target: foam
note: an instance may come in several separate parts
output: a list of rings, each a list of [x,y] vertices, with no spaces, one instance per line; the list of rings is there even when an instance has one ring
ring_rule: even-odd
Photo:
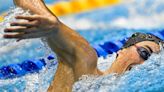
[[[10,9],[5,17],[3,22],[0,23],[1,28],[0,29],[0,56],[1,54],[0,63],[1,63],[0,67],[4,65],[6,65],[14,63],[18,63],[25,60],[30,59],[42,57],[44,57],[47,48],[44,47],[44,44],[42,44],[42,40],[40,39],[30,39],[22,40],[18,42],[16,40],[18,39],[4,39],[3,36],[5,27],[6,28],[10,27],[10,23],[15,21],[26,21],[24,20],[16,20],[15,17],[15,16],[20,15],[29,15],[31,14],[27,11],[24,11],[23,9],[16,7],[18,8],[14,8]]]
[[[9,11],[7,15],[4,19],[4,21],[0,23],[1,28],[0,29],[0,56],[1,54],[0,61],[1,64],[0,67],[7,65],[16,63],[20,63],[20,62],[25,60],[37,58],[37,59],[41,57],[43,58],[48,56],[51,52],[49,48],[47,48],[47,44],[44,41],[44,39],[34,39],[22,40],[18,42],[17,43],[16,39],[4,39],[3,36],[4,32],[3,31],[5,28],[10,27],[10,22],[17,21],[21,21],[15,19],[15,16],[20,15],[31,15],[27,12],[29,11],[24,11],[23,9],[16,7],[18,8],[13,8],[10,10]],[[38,73],[28,74],[24,76],[18,78],[2,80],[1,78],[0,83],[0,92],[12,91],[17,92],[31,92],[40,90],[38,91],[40,92],[46,92],[51,80],[52,80],[55,73],[55,71],[57,67],[57,65],[50,68],[50,66],[49,68],[51,62],[46,59],[45,59],[49,66],[47,66],[44,68]],[[48,78],[47,76],[48,74]]]
[[[137,66],[133,68],[130,72],[126,72],[125,74],[121,76],[117,76],[114,74],[103,76],[84,76],[77,82],[75,84],[73,88],[73,92],[137,92],[154,91],[152,92],[162,91],[164,84],[164,74],[163,76],[164,70],[164,61],[163,63],[164,55],[164,51],[160,52],[162,53],[152,55],[151,58],[142,65]],[[53,77],[56,68],[52,67],[55,69],[48,69],[46,68],[39,72],[41,73],[32,74],[28,75],[18,78],[6,80],[0,80],[0,91],[12,91],[19,92],[17,91],[23,92],[21,91],[28,92],[33,91],[46,92],[49,85]],[[152,28],[160,26],[162,22],[160,20],[154,23],[158,23],[154,27],[152,23],[148,24],[148,26],[144,27],[143,25],[139,25],[138,23],[142,23],[144,21],[148,21],[144,23],[153,22],[159,19],[158,18],[158,17],[163,18],[163,13],[159,14],[154,14],[155,18],[154,19],[151,15],[150,17],[145,16],[145,17],[137,15],[134,22],[133,17],[123,18],[121,17],[111,22],[111,23],[115,22],[112,26],[127,28],[134,28],[138,29],[143,28]],[[70,25],[71,27],[75,29],[80,30],[103,28],[108,28],[110,25],[107,23],[96,23],[88,18],[86,18],[78,20],[75,18],[69,19],[69,17],[67,18],[63,18],[63,21]],[[113,56],[109,56],[105,59],[103,58],[99,58],[98,65],[99,69],[104,70],[111,66],[110,65],[115,58],[115,55],[111,55]],[[33,42],[33,44],[32,49],[30,44],[27,45],[27,49],[25,45],[24,47],[26,48],[19,49],[17,54],[22,55],[23,55],[22,58],[29,58],[27,54],[26,56],[26,51],[29,51],[29,55],[39,54],[41,52],[35,52],[31,51],[35,46],[36,45],[39,44],[37,40],[36,42]],[[9,42],[11,44],[8,44],[8,40],[7,43],[0,44],[0,45],[5,46],[5,44],[9,45],[16,45],[13,41]],[[119,24],[122,20],[126,25]],[[5,55],[5,60],[9,58],[9,57]],[[135,26],[131,25],[133,22],[138,24],[134,24]],[[152,17],[154,21],[149,21]],[[9,60],[9,62],[14,63],[13,61]],[[107,33],[103,34],[101,35],[107,35],[105,34]],[[5,21],[9,21],[11,20],[7,20]],[[18,61],[20,60],[16,60],[14,61]],[[7,51],[6,49],[5,54]],[[8,48],[7,45],[6,48]],[[13,11],[16,12],[18,11]],[[17,56],[16,54],[15,57]],[[1,58],[3,57],[2,55]]]
[[[73,92],[149,92],[147,91],[156,92],[161,92],[164,88],[164,74],[163,76],[164,70],[164,61],[163,63],[164,55],[164,51],[160,52],[162,53],[152,55],[149,60],[145,61],[145,63],[144,64],[133,67],[133,69],[120,76],[114,74],[110,74],[105,76],[90,76],[88,75],[81,78],[80,77],[80,81],[76,82],[73,88]]]

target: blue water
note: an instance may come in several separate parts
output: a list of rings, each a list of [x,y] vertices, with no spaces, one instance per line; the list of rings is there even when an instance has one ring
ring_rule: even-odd
[[[84,78],[79,82],[75,83],[73,91],[76,92],[133,92],[162,92],[164,89],[164,77],[163,73],[164,69],[164,65],[162,61],[164,56],[162,51],[159,55],[153,55],[147,62],[142,65],[136,67],[129,72],[121,76],[110,75],[98,77],[96,76],[88,76]],[[135,16],[131,16],[131,12],[129,12],[129,6],[126,4],[117,5],[117,6],[102,8],[104,9],[99,9],[94,11],[82,13],[81,14],[73,15],[62,17],[59,19],[74,29],[78,32],[85,38],[93,45],[96,44],[100,44],[106,41],[110,41],[119,40],[130,35],[135,32],[152,32],[158,31],[164,28],[160,25],[154,26],[154,23],[151,27],[145,27],[147,23],[144,26],[140,25],[136,27],[131,26],[127,28],[126,27],[118,26],[117,27],[112,25],[114,21],[118,19],[118,18],[122,18],[129,20],[130,17],[137,17]],[[47,68],[43,69],[40,73],[33,74],[29,74],[25,76],[19,78],[4,80],[0,80],[0,92],[37,92],[45,92],[49,85],[52,79],[55,72],[57,66],[53,66],[55,67]],[[32,44],[23,46],[22,48],[17,50],[1,56],[0,60],[1,66],[6,65],[12,63],[17,63],[22,61],[27,58],[33,58],[44,57],[46,52],[40,40],[32,40]],[[144,16],[145,20],[149,15],[151,13],[140,11],[143,9],[137,8],[137,14]],[[159,14],[164,12],[161,3],[156,10]],[[110,64],[112,61],[109,58],[105,59],[99,60],[99,62],[108,61]],[[17,53],[15,52],[20,52],[14,56],[10,53]],[[158,21],[161,25],[164,22]],[[47,0],[50,4],[52,0]],[[152,5],[152,1],[147,5]],[[136,23],[145,22],[144,20]],[[135,8],[139,6],[132,6]],[[110,58],[114,58],[112,55]],[[106,66],[100,66],[103,68]],[[21,54],[22,56],[18,55]],[[8,2],[8,0],[5,1]],[[130,25],[131,21],[129,24]]]

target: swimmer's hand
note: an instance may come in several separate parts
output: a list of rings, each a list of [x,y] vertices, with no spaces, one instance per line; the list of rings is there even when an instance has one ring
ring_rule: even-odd
[[[22,20],[26,20],[27,21],[15,22],[11,23],[11,27],[7,28],[4,30],[5,34],[4,33],[4,38],[10,38],[8,39],[14,38],[19,40],[33,38],[47,37],[51,36],[56,33],[57,33],[58,29],[58,26],[59,22],[56,17],[48,17],[47,15],[47,17],[40,15],[31,15],[29,16],[16,16],[16,19]]]

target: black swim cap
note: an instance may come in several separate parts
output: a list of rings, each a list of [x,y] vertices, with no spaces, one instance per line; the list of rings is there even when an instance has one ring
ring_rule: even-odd
[[[162,47],[164,45],[164,41],[158,37],[152,34],[138,33],[140,32],[136,33],[135,33],[129,38],[128,39],[122,48],[122,49],[125,48],[129,47],[136,44],[137,43],[144,41],[151,41],[156,43],[160,45],[161,43]]]

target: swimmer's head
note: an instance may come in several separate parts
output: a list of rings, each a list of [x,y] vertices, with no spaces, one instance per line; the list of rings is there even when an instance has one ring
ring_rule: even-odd
[[[152,34],[136,33],[134,33],[126,42],[122,48],[122,49],[125,48],[129,47],[136,44],[137,43],[144,41],[150,41],[155,42],[155,43],[160,45],[160,43],[163,47],[164,41],[162,40],[158,37]]]
[[[133,34],[130,38],[129,38],[120,51],[117,52],[117,57],[115,63],[114,61],[110,69],[110,72],[115,73],[120,73],[118,74],[125,72],[126,70],[130,70],[133,65],[145,63],[143,62],[145,61],[153,54],[151,53],[156,53],[160,52],[160,46],[164,46],[164,41],[157,37],[157,36],[150,34],[138,33]]]

